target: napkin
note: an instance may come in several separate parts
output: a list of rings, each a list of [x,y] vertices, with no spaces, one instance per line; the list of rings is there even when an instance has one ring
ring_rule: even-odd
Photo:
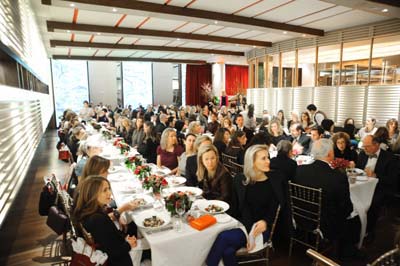
[[[216,223],[216,218],[210,215],[204,215],[190,222],[190,225],[194,228],[200,231]]]
[[[254,224],[249,234],[249,242],[252,246],[253,242],[255,244],[254,248],[250,251],[247,253],[254,253],[260,250],[264,247],[263,235],[262,233],[255,237],[254,238],[254,233],[255,225],[257,224]]]

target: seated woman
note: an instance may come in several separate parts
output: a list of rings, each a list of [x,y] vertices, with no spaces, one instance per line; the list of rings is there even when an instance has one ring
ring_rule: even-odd
[[[232,121],[229,117],[225,117],[223,120],[223,127],[229,130],[229,131],[231,135],[235,132],[235,127],[232,123]]]
[[[389,143],[391,147],[396,141],[399,135],[399,132],[398,123],[397,119],[393,118],[392,118],[388,120],[386,124],[386,128],[388,129],[389,139]]]
[[[140,154],[146,159],[148,163],[152,163],[156,164],[157,162],[157,148],[159,144],[157,139],[156,134],[153,123],[149,121],[146,121],[143,126],[144,130],[144,138],[143,142],[139,145],[137,149]]]
[[[297,167],[297,162],[292,159],[293,155],[292,150],[293,147],[291,142],[287,140],[282,140],[278,143],[277,148],[277,155],[276,157],[271,159],[270,162],[270,168],[274,170],[280,171],[287,181],[289,181],[295,176]]]
[[[197,153],[199,148],[204,145],[211,145],[212,143],[211,138],[206,135],[202,135],[197,137],[194,143],[194,153],[192,156],[188,156],[187,159],[185,171],[185,176],[187,180],[186,184],[189,186],[198,186],[198,182],[196,173],[198,168],[197,161]]]
[[[220,160],[223,152],[224,153],[228,144],[229,144],[230,139],[230,135],[231,135],[229,130],[225,128],[219,128],[216,133],[214,137],[213,144],[217,149],[219,154]]]
[[[363,127],[358,131],[356,135],[358,136],[361,141],[368,135],[372,135],[376,132],[377,128],[375,127],[376,121],[376,119],[372,117],[368,117],[365,123],[365,126]]]
[[[276,146],[280,140],[283,140],[287,138],[286,134],[285,134],[281,125],[280,120],[275,120],[272,120],[269,125],[268,132],[271,136],[271,140],[273,145]]]
[[[77,162],[77,158],[78,156],[77,152],[79,147],[79,142],[82,140],[86,139],[86,132],[84,128],[80,126],[76,126],[78,127],[73,128],[71,136],[69,137],[67,141],[67,145],[72,155],[74,162]]]
[[[178,163],[180,155],[183,153],[183,148],[177,144],[177,139],[175,130],[171,128],[166,128],[163,132],[161,136],[160,144],[157,148],[157,166],[160,167],[165,166],[171,170],[171,174],[175,174],[178,169]]]
[[[312,124],[310,116],[308,112],[302,112],[301,117],[301,123],[302,127],[307,134],[310,133],[311,129],[311,126]]]
[[[125,142],[126,143],[130,145],[131,145],[132,141],[132,137],[133,131],[134,129],[132,125],[132,121],[129,119],[125,117],[121,119],[121,124],[122,132],[120,132],[121,137],[123,137]]]
[[[279,172],[274,171],[270,171],[268,149],[266,145],[254,145],[247,150],[245,155],[244,174],[239,174],[234,178],[231,211],[233,216],[241,222],[246,229],[249,233],[254,224],[253,237],[263,234],[264,242],[268,241],[268,236],[279,204],[283,205],[284,200],[283,189],[283,178]],[[246,239],[246,236],[241,228],[230,229],[219,234],[212,247],[206,261],[207,266],[217,266],[222,258],[224,265],[237,265],[235,254],[238,249],[245,247],[250,251],[254,248]]]
[[[335,158],[343,158],[348,161],[353,162],[352,163],[353,168],[356,161],[357,163],[358,156],[357,152],[353,149],[351,147],[350,138],[348,134],[344,132],[337,132],[339,133],[335,133],[332,137],[332,140],[334,144],[334,154]]]
[[[189,132],[186,136],[186,139],[184,140],[185,148],[185,152],[182,153],[179,160],[178,165],[178,170],[177,175],[184,176],[185,176],[186,172],[187,158],[195,154],[194,145],[195,139],[196,141],[196,137],[194,134],[190,133]]]
[[[144,121],[142,116],[138,116],[140,117],[137,117],[135,122],[135,126],[132,133],[132,138],[131,143],[132,147],[136,147],[143,143],[144,136],[144,132],[143,125]]]
[[[374,135],[378,141],[381,149],[386,151],[390,150],[390,146],[389,133],[388,129],[385,127],[378,127]]]
[[[231,203],[232,187],[232,178],[228,171],[222,164],[219,160],[218,152],[214,145],[204,145],[199,148],[197,156],[197,178],[199,187],[203,190],[203,195],[206,199],[211,200],[221,200],[226,202]]]
[[[200,124],[200,122],[196,121],[192,121],[191,123],[190,121],[187,131],[187,133],[189,133],[193,134],[197,136],[201,134],[202,130],[202,128]]]
[[[76,165],[75,169],[75,173],[78,178],[81,176],[86,163],[90,157],[101,154],[103,150],[101,143],[92,137],[90,137],[85,141],[81,141],[80,144],[79,148],[78,153],[81,157],[81,158]]]
[[[98,175],[107,178],[108,174],[108,169],[110,168],[111,162],[111,161],[107,159],[97,155],[93,155],[95,156],[90,157],[87,162],[82,172],[81,178],[79,179],[79,183],[80,183],[89,176],[96,175]]]
[[[102,108],[97,114],[97,121],[100,122],[108,123],[109,121],[107,117],[107,112],[108,112],[107,108]]]
[[[237,159],[237,163],[242,165],[244,160],[244,148],[246,144],[247,140],[245,131],[237,131],[232,135],[231,140],[226,149],[224,153],[230,156],[236,157]]]
[[[110,184],[107,179],[101,176],[90,176],[81,183],[80,191],[72,218],[77,229],[78,235],[83,235],[83,229],[90,233],[98,249],[108,254],[108,265],[113,266],[132,266],[133,262],[131,258],[132,253],[131,248],[137,247],[137,241],[135,235],[135,227],[133,223],[130,223],[126,232],[117,229],[113,221],[121,221],[120,216],[122,212],[136,209],[141,204],[138,200],[129,202],[117,210],[107,213],[107,207],[112,198],[112,194]],[[136,264],[140,262],[141,253]]]

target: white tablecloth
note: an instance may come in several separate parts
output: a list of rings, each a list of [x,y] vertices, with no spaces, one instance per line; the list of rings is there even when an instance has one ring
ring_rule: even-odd
[[[350,197],[353,204],[353,208],[358,214],[360,218],[361,222],[361,226],[360,241],[357,247],[361,248],[362,243],[365,236],[367,224],[367,213],[372,201],[373,196],[378,180],[377,178],[368,178],[368,181],[356,181],[356,183],[350,185]]]

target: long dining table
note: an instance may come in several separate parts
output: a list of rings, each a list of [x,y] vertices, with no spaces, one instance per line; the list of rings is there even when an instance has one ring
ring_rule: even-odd
[[[181,230],[177,230],[171,224],[159,230],[148,230],[140,226],[138,228],[141,236],[145,238],[150,246],[151,252],[152,265],[162,266],[179,265],[187,266],[198,265],[204,265],[205,261],[215,239],[220,232],[230,229],[243,227],[237,220],[227,214],[223,214],[225,218],[213,225],[201,231],[191,227],[187,222],[183,221]],[[118,206],[134,198],[153,197],[152,193],[143,189],[140,180],[128,168],[124,167],[123,158],[117,149],[110,144],[105,147],[102,155],[114,162],[113,170],[109,173],[108,178],[110,182],[115,202]],[[161,216],[170,215],[164,207],[155,209],[152,205],[140,207],[136,210],[129,212],[130,217],[135,223],[142,214],[149,211],[157,213]],[[162,168],[159,168],[155,165],[151,165],[152,172],[161,172],[166,170]],[[135,150],[131,148],[130,155],[138,154]],[[174,188],[179,191],[179,186]]]

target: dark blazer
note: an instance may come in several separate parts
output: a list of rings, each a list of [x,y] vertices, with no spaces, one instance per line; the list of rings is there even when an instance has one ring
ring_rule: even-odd
[[[243,148],[236,146],[231,146],[229,144],[227,148],[226,148],[224,153],[230,156],[235,157],[236,157],[236,163],[243,165],[244,163],[244,157],[245,151]]]
[[[166,125],[160,122],[155,126],[155,130],[156,134],[160,135],[160,137],[162,133],[167,127]]]
[[[231,205],[232,187],[232,177],[224,166],[220,163],[219,163],[216,170],[215,177],[210,180],[208,179],[207,170],[205,176],[203,180],[199,182],[199,187],[203,190],[204,194],[203,195],[206,199],[211,200],[221,200],[227,202]]]
[[[397,187],[397,180],[399,172],[399,167],[398,163],[393,155],[389,152],[385,151],[381,149],[379,156],[376,163],[375,172],[379,181],[375,190],[375,194],[380,193],[387,195],[392,195],[395,191]],[[364,169],[368,161],[368,157],[364,151],[360,151],[356,165],[357,168]]]
[[[237,129],[238,131],[243,130],[241,131],[245,132],[247,140],[246,144],[250,142],[254,135],[254,131],[250,129],[246,128],[248,127],[244,127],[241,129],[240,130],[238,126]]]
[[[108,254],[108,265],[113,266],[132,266],[132,262],[129,253],[131,249],[129,243],[125,240],[125,236],[122,232],[117,229],[115,225],[106,213],[100,211],[84,219],[82,223],[84,227],[92,236],[96,244],[100,246],[97,248],[103,251]]]
[[[330,240],[337,239],[339,235],[344,232],[344,226],[346,219],[351,213],[353,210],[353,205],[350,199],[349,185],[347,176],[331,168],[327,162],[316,160],[315,162],[309,165],[302,165],[297,168],[296,175],[292,182],[305,186],[316,188],[322,188],[322,194],[321,229],[324,235]]]
[[[247,187],[243,183],[246,178],[244,174],[240,173],[234,177],[233,184],[233,189],[231,209],[230,211],[231,215],[240,221],[246,228],[249,233],[254,222],[255,222],[253,217],[251,215],[248,205],[246,201],[246,193]],[[270,179],[274,195],[277,201],[269,207],[275,212],[279,203],[281,206],[281,208],[285,208],[287,202],[285,193],[284,184],[284,177],[278,172],[273,170],[265,174],[270,178]],[[265,219],[269,225],[272,223],[271,219],[266,217]]]
[[[307,154],[306,153],[309,149],[309,147],[311,139],[307,134],[302,133],[299,138],[297,142],[304,147],[303,152],[303,154]],[[290,141],[293,142],[294,140],[294,139],[291,135],[290,137]]]
[[[297,165],[296,161],[293,160],[287,156],[282,154],[283,155],[280,154],[276,157],[271,159],[270,162],[270,168],[274,170],[280,171],[287,181],[291,180],[296,174]]]
[[[146,159],[148,163],[152,163],[156,164],[157,162],[157,155],[156,151],[159,144],[157,141],[150,138],[143,140],[143,142],[137,147],[137,151]]]
[[[222,160],[222,153],[224,153],[226,149],[226,147],[227,147],[225,143],[221,141],[214,141],[213,145],[217,148],[219,154],[219,158],[221,162]]]
[[[198,186],[197,175],[196,176],[197,168],[197,154],[196,154],[189,157],[187,157],[186,167],[185,171],[185,176],[187,180],[186,183],[189,186]]]
[[[343,153],[336,147],[334,149],[334,154],[335,158],[342,158],[346,160],[357,162],[358,156],[357,152],[353,149],[349,148],[351,147],[346,147],[346,148]]]
[[[279,141],[283,140],[287,140],[288,137],[287,137],[285,133],[282,133],[284,134],[278,136],[274,136],[270,135],[271,136],[271,140],[272,144],[274,144],[276,147],[277,145],[279,142]]]

